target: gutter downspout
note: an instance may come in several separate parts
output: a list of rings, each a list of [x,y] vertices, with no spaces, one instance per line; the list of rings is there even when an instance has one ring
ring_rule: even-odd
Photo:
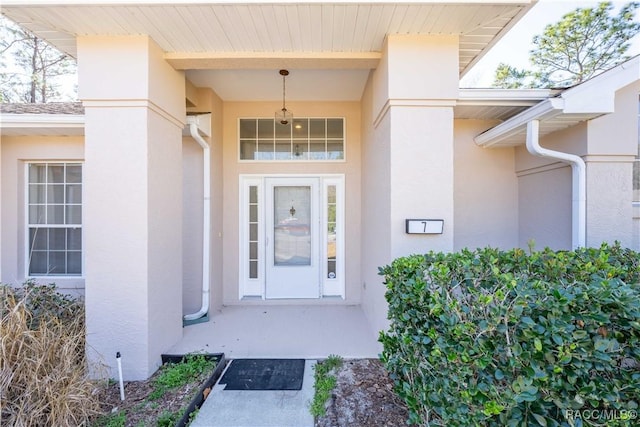
[[[571,165],[572,169],[572,243],[573,249],[586,246],[586,165],[583,159],[579,156],[571,154],[547,149],[540,146],[539,141],[539,120],[532,120],[527,123],[526,145],[528,152],[535,156],[552,158]]]
[[[187,120],[191,136],[203,149],[203,225],[202,258],[202,297],[201,308],[197,312],[183,316],[183,321],[193,321],[201,318],[207,314],[209,310],[210,290],[210,237],[211,231],[210,208],[210,195],[211,191],[210,186],[211,171],[210,150],[209,144],[199,134],[196,117],[188,115]]]

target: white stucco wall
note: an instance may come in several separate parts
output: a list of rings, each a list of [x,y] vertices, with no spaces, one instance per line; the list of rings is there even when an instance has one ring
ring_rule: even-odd
[[[555,250],[568,249],[572,248],[571,232],[572,228],[571,217],[571,167],[556,164],[552,167],[521,172],[518,174],[519,204],[518,216],[519,220],[518,247],[527,248],[531,242],[537,250],[547,247]]]
[[[535,249],[547,247],[554,249],[572,249],[572,174],[570,166],[552,159],[537,157],[530,154],[523,145],[515,149],[515,167],[518,178],[519,220],[519,246],[526,249],[530,241],[535,242]],[[586,154],[587,129],[586,124],[582,123],[574,127],[556,132],[541,138],[540,143],[545,148],[572,153],[582,156]]]
[[[26,225],[25,176],[26,161],[65,161],[80,162],[84,161],[83,137],[45,137],[41,136],[23,137],[13,137],[3,136],[0,142],[0,190],[2,201],[0,207],[0,245],[1,283],[20,284],[26,280]],[[58,278],[54,280],[46,278],[39,279],[40,282],[47,283],[54,281],[59,289],[74,294],[82,294],[84,289],[84,278]]]
[[[449,107],[395,107],[390,110],[391,130],[391,216],[390,220],[391,232],[391,256],[395,258],[413,253],[425,253],[431,251],[453,251],[454,232],[455,228],[453,210],[454,191],[453,170],[453,109]],[[444,230],[442,234],[424,235],[412,235],[405,232],[405,220],[410,218],[444,219]]]
[[[622,246],[633,247],[633,220],[632,189],[632,163],[628,161],[613,162],[610,158],[605,161],[598,161],[593,159],[587,163],[587,186],[588,190],[587,205],[587,246],[596,247],[605,242],[609,243],[620,242]]]
[[[518,246],[518,181],[515,171],[515,159],[514,148],[484,149],[475,144],[473,137],[497,123],[477,120],[455,120],[454,169],[455,236],[454,247],[456,251],[465,248],[473,249],[488,246],[508,249]]]
[[[210,256],[211,266],[211,309],[219,309],[223,303],[224,248],[223,244],[224,228],[224,169],[223,165],[224,135],[224,106],[222,101],[215,93],[210,92],[206,98],[208,103],[211,107],[212,117],[212,136],[209,140],[212,160],[211,165],[211,239],[211,252]]]
[[[85,197],[84,202],[85,224],[85,244],[87,335],[90,350],[94,350],[96,354],[91,354],[91,361],[105,363],[110,367],[107,374],[115,378],[115,353],[121,351],[125,362],[123,369],[127,378],[144,378],[150,370],[147,356],[149,343],[147,333],[149,328],[147,283],[149,263],[147,251],[148,232],[147,217],[147,183],[146,144],[137,141],[147,140],[146,126],[147,114],[144,108],[113,109],[87,109],[85,113],[86,129]],[[125,128],[115,128],[112,123],[130,124]],[[114,279],[115,270],[120,280]]]
[[[376,238],[363,232],[363,289],[362,306],[375,334],[388,326],[387,309],[381,277],[377,275],[378,267],[388,264],[396,257],[433,250],[450,252],[454,247],[454,152],[453,107],[458,94],[458,39],[454,36],[422,36],[392,35],[387,38],[380,63],[369,79],[362,99],[363,119],[363,176],[362,193],[366,209],[377,209],[376,218],[362,218],[365,230],[376,229]],[[405,233],[405,220],[412,218],[444,219],[444,234],[426,235],[410,235]]]
[[[636,251],[640,251],[640,205],[636,204],[633,208],[633,242],[631,247]]]
[[[148,150],[149,164],[147,174],[147,195],[148,265],[147,292],[148,338],[149,346],[147,356],[149,363],[147,376],[154,372],[161,364],[160,355],[174,345],[182,336],[182,286],[183,268],[181,256],[182,248],[182,166],[180,161],[182,150],[181,128],[155,112],[151,112],[147,122],[148,130]],[[181,96],[184,100],[184,89]]]
[[[586,222],[587,246],[596,247],[605,242],[619,241],[624,246],[634,247],[634,214],[632,200],[632,163],[637,154],[638,134],[638,95],[640,84],[634,83],[616,92],[614,112],[548,135],[540,140],[541,146],[582,156],[587,166]],[[571,168],[558,162],[530,155],[523,146],[516,150],[516,169],[519,179],[519,190],[520,246],[526,247],[529,238],[535,240],[537,249],[547,246],[556,249],[571,249]]]
[[[391,179],[390,116],[385,116],[375,128],[372,124],[375,118],[373,104],[373,78],[369,77],[362,100],[363,134],[362,163],[363,161],[362,188],[363,212],[372,213],[363,216],[362,221],[363,230],[376,230],[362,234],[362,307],[370,322],[372,338],[375,338],[375,332],[388,328],[388,321],[386,315],[388,307],[384,297],[385,289],[382,278],[378,273],[378,268],[391,263],[391,236],[392,232],[391,221]]]
[[[287,107],[298,117],[344,117],[346,126],[345,161],[331,162],[239,162],[238,157],[238,117],[273,117],[273,112],[281,108],[281,104],[274,102],[224,102],[223,175],[224,188],[223,205],[223,260],[224,276],[223,303],[227,305],[248,304],[299,304],[300,300],[246,300],[240,301],[238,296],[239,210],[239,174],[345,174],[345,251],[347,255],[345,277],[345,300],[304,300],[307,304],[321,303],[355,304],[360,302],[361,224],[362,215],[360,190],[361,182],[361,165],[360,104],[356,102],[295,102],[287,103]]]
[[[634,83],[616,92],[615,103],[615,112],[590,121],[587,128],[588,140],[588,154],[585,159],[587,164],[587,246],[598,246],[603,242],[613,243],[618,240],[623,246],[634,247],[633,234],[634,225],[632,175],[633,162],[638,153],[638,95],[640,91],[640,83]]]
[[[189,136],[183,138],[183,237],[183,310],[185,314],[197,312],[201,308],[202,298],[202,248],[203,206],[203,149]],[[219,97],[209,89],[200,88],[198,92],[200,103],[198,108],[194,108],[194,112],[211,111],[212,133],[211,137],[202,136],[209,145],[211,161],[210,204],[211,229],[210,254],[210,309],[215,310],[222,306],[222,274],[223,270],[222,257],[222,220],[223,208],[222,191],[223,187],[222,146],[222,118],[223,104]]]
[[[192,313],[198,311],[201,305],[202,273],[202,244],[203,222],[203,149],[190,137],[184,137],[182,145],[183,177],[183,210],[184,214],[182,232],[183,258],[183,277],[182,281],[183,303],[183,313]]]
[[[590,155],[627,155],[638,156],[638,110],[640,87],[640,82],[636,82],[617,91],[615,95],[615,113],[604,115],[588,122],[588,151]]]

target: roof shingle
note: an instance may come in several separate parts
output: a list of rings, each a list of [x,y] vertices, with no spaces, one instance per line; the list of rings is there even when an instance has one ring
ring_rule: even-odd
[[[84,115],[84,108],[81,102],[53,102],[51,103],[0,103],[0,113],[5,114],[59,114],[80,115]]]

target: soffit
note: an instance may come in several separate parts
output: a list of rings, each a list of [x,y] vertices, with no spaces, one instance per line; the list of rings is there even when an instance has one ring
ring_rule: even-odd
[[[56,2],[40,0],[4,0],[3,13],[72,56],[76,56],[76,37],[88,35],[150,35],[166,53],[168,59],[177,69],[254,68],[280,68],[284,66],[307,68],[375,68],[386,34],[414,34],[459,35],[460,75],[464,74],[533,4],[533,0],[516,1],[504,0],[485,2],[477,0],[441,2],[435,1],[371,2],[321,2],[312,0],[302,3],[295,2],[225,1],[211,3],[197,0],[188,2],[103,0],[100,4],[90,4],[86,1],[62,0]]]
[[[526,144],[527,124],[533,120],[539,121],[539,136],[543,137],[554,132],[568,128],[597,117],[607,112],[606,110],[596,111],[571,111],[567,108],[566,97],[567,91],[554,97],[549,98],[493,127],[476,136],[474,141],[479,145],[486,148],[491,147],[497,148],[504,147],[511,147]]]
[[[511,118],[555,94],[557,91],[545,89],[501,89],[493,88],[491,89],[460,89],[459,96],[454,109],[454,118],[459,119],[478,120],[505,121]]]

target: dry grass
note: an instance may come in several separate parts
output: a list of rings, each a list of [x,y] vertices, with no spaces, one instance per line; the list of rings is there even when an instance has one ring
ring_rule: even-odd
[[[5,285],[0,286],[0,425],[20,427],[35,426],[80,426],[89,424],[89,419],[100,412],[96,384],[88,379],[86,374],[84,308],[82,303],[57,293],[53,286],[38,286],[28,282],[24,287],[15,289]]]

